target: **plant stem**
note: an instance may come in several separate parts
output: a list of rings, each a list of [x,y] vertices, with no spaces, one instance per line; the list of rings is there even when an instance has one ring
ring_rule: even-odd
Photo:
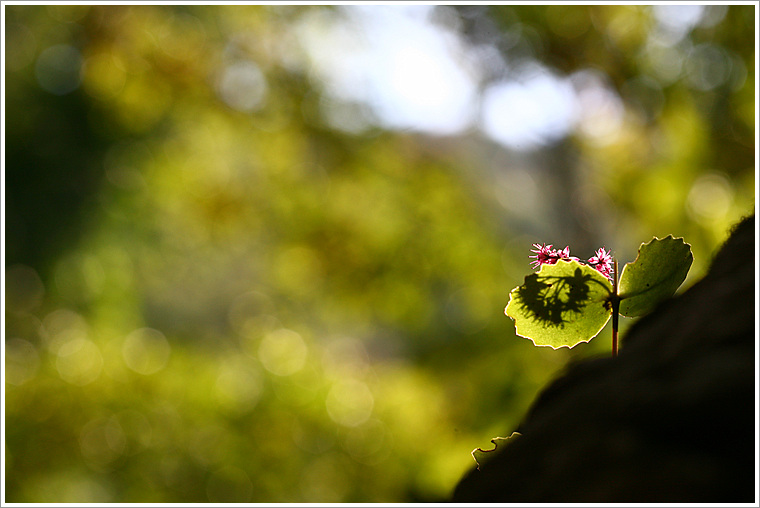
[[[618,267],[617,260],[613,258],[613,281],[612,310],[612,358],[616,357],[618,352],[618,328],[619,308],[620,300],[618,294]]]

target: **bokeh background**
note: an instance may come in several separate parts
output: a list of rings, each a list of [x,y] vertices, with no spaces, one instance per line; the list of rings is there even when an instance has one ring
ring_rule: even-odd
[[[755,207],[755,6],[700,5],[610,6],[342,6],[4,5],[5,120],[4,229],[5,500],[9,502],[409,502],[446,499],[463,473],[474,465],[470,451],[514,430],[537,392],[571,360],[610,353],[609,329],[588,344],[554,351],[515,336],[512,321],[503,314],[509,291],[528,275],[531,243],[550,243],[584,259],[604,245],[623,263],[632,260],[640,243],[673,233],[691,243],[696,260],[684,288],[700,278],[731,225]]]

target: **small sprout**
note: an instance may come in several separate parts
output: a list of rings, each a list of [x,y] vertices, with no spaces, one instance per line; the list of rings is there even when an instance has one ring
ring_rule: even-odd
[[[641,245],[636,261],[625,265],[619,280],[616,261],[604,247],[597,249],[594,255],[585,262],[571,256],[569,245],[562,250],[554,249],[551,244],[533,244],[531,267],[539,271],[527,276],[523,284],[512,290],[505,313],[514,320],[517,334],[530,339],[538,346],[573,347],[581,342],[588,342],[602,330],[610,318],[613,317],[613,356],[617,355],[617,342],[618,314],[633,317],[649,313],[663,300],[672,296],[685,279],[693,260],[690,247],[683,239],[670,236],[663,239],[653,238],[649,243]]]

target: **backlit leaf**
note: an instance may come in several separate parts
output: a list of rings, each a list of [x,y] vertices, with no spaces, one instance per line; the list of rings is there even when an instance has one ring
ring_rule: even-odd
[[[607,301],[612,292],[612,286],[609,280],[594,269],[574,261],[559,261],[555,264],[544,264],[539,272],[526,276],[524,284],[512,290],[505,313],[514,320],[517,334],[530,339],[538,346],[549,346],[553,348],[572,347],[581,342],[587,342],[599,333],[607,322],[611,314],[610,306]]]
[[[621,299],[620,306],[620,314],[630,317],[640,316],[651,312],[658,303],[671,296],[675,292],[685,279],[693,260],[690,245],[684,242],[683,238],[674,238],[670,235],[662,239],[653,238],[650,242],[640,246],[637,258],[631,263],[626,264],[621,274],[618,293]]]

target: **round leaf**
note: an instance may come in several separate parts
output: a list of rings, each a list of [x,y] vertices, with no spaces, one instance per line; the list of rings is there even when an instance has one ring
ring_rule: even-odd
[[[526,276],[524,284],[512,290],[505,313],[515,321],[516,333],[520,336],[531,339],[536,346],[549,346],[555,349],[562,347],[572,347],[581,342],[587,342],[599,333],[607,322],[611,314],[610,306],[607,302],[613,290],[610,281],[596,270],[576,261],[559,261],[554,265],[544,264],[539,272]]]
[[[653,238],[650,242],[640,246],[637,258],[631,263],[626,264],[621,274],[618,293],[621,299],[619,311],[622,315],[630,317],[640,316],[651,312],[659,302],[673,295],[685,279],[693,260],[690,245],[684,242],[683,238],[674,238],[670,235],[662,239]]]

